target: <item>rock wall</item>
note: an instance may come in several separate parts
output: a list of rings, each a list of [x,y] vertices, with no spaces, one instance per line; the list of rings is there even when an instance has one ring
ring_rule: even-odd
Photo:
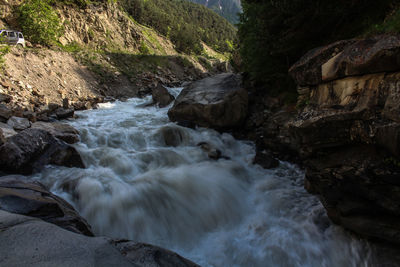
[[[286,126],[291,148],[298,152],[306,168],[306,188],[311,192],[319,195],[332,221],[366,237],[381,239],[400,244],[400,96],[400,36],[378,36],[370,39],[341,41],[325,47],[315,49],[307,54],[290,69],[290,73],[297,83],[299,95],[298,106],[303,108]]]

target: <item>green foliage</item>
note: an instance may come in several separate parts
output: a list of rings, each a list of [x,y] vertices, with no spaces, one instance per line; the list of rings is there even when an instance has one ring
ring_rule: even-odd
[[[375,34],[395,33],[396,34],[400,33],[400,7],[398,7],[394,12],[387,17],[387,19],[381,23],[373,25],[367,32],[368,35]]]
[[[45,45],[50,45],[56,42],[63,32],[63,28],[57,13],[50,4],[50,0],[28,0],[18,7],[18,20],[23,32],[31,42],[37,43]]]
[[[229,43],[234,43],[236,39],[236,29],[227,21],[208,9],[206,7],[183,0],[120,0],[128,14],[136,21],[153,28],[163,35],[169,37],[180,52],[199,54],[202,50],[201,41],[221,52],[231,52],[232,50]]]
[[[143,55],[147,55],[151,54],[151,50],[150,49],[146,44],[144,41],[142,41],[140,46],[139,48],[139,52]]]
[[[10,47],[7,45],[1,45],[0,48],[0,68],[3,68],[4,66],[5,61],[4,56],[10,52]]]
[[[237,24],[239,16],[238,15],[241,11],[240,1],[238,0],[207,0],[209,1],[201,0],[188,0],[195,3],[206,5],[204,4],[207,3],[207,7],[209,8],[226,19],[233,24]]]
[[[390,10],[392,4],[396,0],[355,0],[347,1],[343,0],[337,1],[315,0],[288,0],[276,1],[264,0],[260,1],[242,0],[243,12],[240,18],[239,28],[240,50],[242,61],[242,67],[252,81],[259,85],[275,91],[294,90],[294,85],[288,74],[288,68],[309,50],[319,46],[328,44],[336,40],[352,38],[361,34],[372,25],[382,21]]]

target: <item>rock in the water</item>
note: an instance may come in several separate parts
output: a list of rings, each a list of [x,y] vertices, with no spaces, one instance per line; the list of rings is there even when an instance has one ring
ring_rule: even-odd
[[[48,266],[67,267],[74,266],[97,267],[119,266],[124,267],[137,267],[141,266],[158,267],[196,267],[199,266],[173,252],[154,246],[126,241],[114,240],[103,237],[90,237],[74,233],[63,229],[55,225],[36,218],[15,214],[0,210],[0,255],[0,266]]]
[[[60,108],[56,110],[56,113],[57,119],[61,120],[62,119],[66,119],[74,116],[74,109],[66,109]]]
[[[120,240],[114,240],[113,243],[121,253],[133,263],[140,266],[163,267],[198,267],[200,266],[190,261],[171,251],[155,246],[147,244],[141,243],[137,243],[132,241]]]
[[[205,152],[206,152],[209,158],[217,160],[221,158],[222,156],[222,154],[220,150],[216,148],[212,145],[206,142],[201,142],[196,145],[198,146]]]
[[[26,177],[13,175],[15,176],[3,176],[0,180],[0,209],[10,212],[23,215],[30,216],[42,219],[47,222],[55,224],[65,229],[73,232],[90,236],[94,236],[90,227],[84,219],[75,211],[73,207],[64,200],[46,190],[44,186],[37,182],[29,182]]]
[[[50,133],[54,136],[62,140],[67,143],[71,144],[75,143],[79,141],[79,133],[76,129],[71,126],[67,124],[56,122],[51,123],[45,122],[36,122],[32,124],[31,128],[40,129],[44,130]]]
[[[0,122],[5,122],[3,123],[7,122],[7,121],[12,115],[12,111],[6,106],[2,104],[0,104]]]
[[[271,153],[268,152],[264,150],[265,151],[257,151],[256,155],[253,162],[255,164],[257,164],[261,166],[266,169],[270,169],[275,168],[279,166],[279,161],[272,156]]]
[[[185,137],[185,133],[178,127],[168,126],[164,126],[166,127],[162,127],[159,131],[164,141],[166,146],[170,146],[174,147],[178,146],[183,142]]]
[[[30,121],[28,119],[24,118],[17,117],[13,116],[7,122],[7,124],[15,130],[17,131],[21,131],[26,129],[30,127],[31,125]]]
[[[1,129],[0,130],[0,146],[4,144],[6,141],[6,140]]]
[[[220,129],[224,129],[238,127],[242,124],[247,114],[248,100],[247,91],[241,87],[241,80],[239,75],[227,73],[224,73],[200,80],[193,83],[186,87],[177,98],[172,108],[168,111],[168,115],[171,121],[189,121],[193,122],[199,126]]]
[[[154,88],[152,89],[152,93],[153,103],[158,104],[159,107],[162,108],[168,106],[171,102],[175,100],[175,99],[161,83],[157,83],[159,84]]]
[[[81,157],[74,148],[55,138],[49,132],[39,129],[27,129],[9,138],[6,143],[0,147],[0,170],[1,170],[7,173],[18,173],[27,174],[38,171],[48,164],[52,164],[73,167],[84,167]]]

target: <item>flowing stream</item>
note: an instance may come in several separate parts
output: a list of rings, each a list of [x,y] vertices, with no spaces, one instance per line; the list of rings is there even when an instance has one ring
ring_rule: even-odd
[[[303,188],[304,173],[296,166],[282,161],[277,169],[265,170],[251,163],[256,150],[251,142],[238,141],[228,134],[221,134],[209,129],[190,129],[181,127],[169,122],[167,115],[168,107],[162,109],[146,106],[152,98],[143,98],[120,102],[101,104],[98,110],[78,112],[79,118],[69,122],[81,132],[81,142],[76,145],[84,160],[87,169],[59,167],[51,166],[33,177],[50,187],[52,191],[70,202],[91,225],[96,234],[154,244],[173,250],[203,266],[371,266],[371,252],[367,245],[330,223],[321,204],[316,197],[308,194]],[[221,151],[224,158],[217,160],[210,159],[205,151],[198,146],[199,142],[206,142]],[[171,89],[176,96],[180,89]]]

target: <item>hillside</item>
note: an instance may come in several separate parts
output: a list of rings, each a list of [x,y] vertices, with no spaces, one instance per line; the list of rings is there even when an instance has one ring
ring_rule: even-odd
[[[233,24],[237,24],[239,20],[238,13],[241,13],[242,9],[240,0],[189,0],[189,1],[203,5],[209,8],[226,19]]]
[[[57,15],[63,28],[62,34],[48,44],[41,45],[33,43],[31,47],[22,50],[13,48],[4,58],[4,71],[1,76],[4,86],[0,87],[0,93],[12,96],[12,100],[8,105],[15,108],[28,109],[33,112],[39,112],[49,103],[62,104],[63,98],[67,98],[73,103],[84,103],[78,105],[84,106],[86,100],[99,99],[106,97],[124,98],[147,94],[159,83],[170,86],[179,85],[182,81],[197,79],[227,68],[221,59],[225,58],[200,41],[199,46],[204,48],[203,56],[189,55],[178,52],[175,45],[167,38],[154,29],[140,24],[129,15],[118,2],[93,2],[89,5],[81,5],[59,1],[51,7]],[[8,3],[3,3],[2,7],[5,11],[0,18],[1,28],[21,29],[17,13],[13,11],[24,1],[16,1]],[[23,31],[28,42],[33,38],[27,31]]]
[[[168,37],[175,45],[178,51],[188,53],[203,54],[202,48],[199,44],[203,42],[217,51],[221,53],[233,52],[233,45],[236,40],[236,29],[227,21],[205,7],[182,0],[149,0],[145,1],[137,0],[123,0],[121,2],[127,12],[138,22],[153,28],[163,35]]]

